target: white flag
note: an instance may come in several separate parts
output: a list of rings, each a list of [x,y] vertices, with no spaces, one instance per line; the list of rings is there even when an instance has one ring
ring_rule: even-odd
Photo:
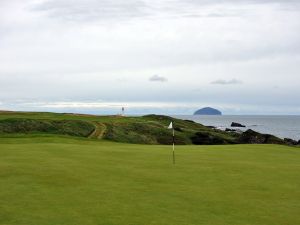
[[[168,129],[173,129],[173,124],[172,121],[168,127]]]

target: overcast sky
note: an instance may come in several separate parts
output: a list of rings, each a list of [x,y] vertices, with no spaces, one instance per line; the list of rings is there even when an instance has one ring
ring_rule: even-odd
[[[0,0],[0,109],[70,112],[111,113],[119,111],[121,106],[125,106],[128,113],[153,113],[188,114],[199,108],[206,106],[216,107],[227,114],[300,114],[300,0],[101,0]]]

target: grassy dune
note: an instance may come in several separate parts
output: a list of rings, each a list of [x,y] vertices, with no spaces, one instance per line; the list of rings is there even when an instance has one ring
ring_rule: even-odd
[[[172,165],[170,146],[125,144],[79,138],[53,137],[0,138],[0,225],[119,225],[235,225],[295,225],[300,223],[300,149],[285,146],[271,145],[178,146],[176,150],[177,165]]]
[[[172,131],[166,128],[172,120],[175,128],[175,143],[178,145],[188,145],[192,144],[201,145],[232,144],[246,144],[250,143],[273,144],[286,144],[283,140],[271,135],[260,134],[256,132],[249,130],[243,134],[234,132],[227,132],[207,127],[192,121],[176,119],[171,117],[160,115],[150,115],[138,117],[106,116],[99,116],[76,114],[47,113],[29,112],[0,112],[0,137],[8,136],[33,135],[61,135],[99,139],[103,139],[117,142],[137,144],[172,144]]]

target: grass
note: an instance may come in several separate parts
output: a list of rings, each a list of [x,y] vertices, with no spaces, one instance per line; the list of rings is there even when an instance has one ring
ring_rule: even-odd
[[[0,135],[7,134],[15,134],[20,133],[18,134],[42,133],[64,135],[76,136],[83,137],[87,137],[95,130],[95,126],[93,123],[84,121],[76,120],[58,120],[56,121],[50,120],[47,121],[43,120],[23,119],[15,118],[12,118],[4,120],[0,120]]]
[[[162,225],[293,225],[300,224],[300,148],[276,145],[176,146],[176,165],[172,165],[170,146],[125,144],[79,138],[51,136],[20,136],[8,138],[0,138],[0,225],[7,225]]]
[[[39,112],[13,112],[15,111],[8,112],[4,111],[0,111],[0,120],[9,119],[9,118],[18,119],[29,119],[50,120],[79,120],[90,121],[105,122],[109,122],[113,119],[115,121],[124,121],[122,122],[131,121],[135,121],[142,117],[131,117],[109,116],[99,116],[82,114],[62,113]]]
[[[272,135],[258,133],[254,131],[250,130],[241,134],[236,132],[227,132],[216,129],[209,128],[193,121],[183,120],[161,115],[150,115],[137,117],[107,116],[101,116],[78,114],[57,113],[37,112],[10,112],[0,111],[0,137],[11,135],[11,136],[23,134],[39,134],[43,135],[48,134],[66,135],[78,137],[83,137],[97,139],[103,139],[122,143],[143,144],[172,144],[172,131],[166,128],[173,121],[175,132],[175,143],[178,145],[192,145],[190,144],[203,145],[234,144],[289,144],[283,140]]]
[[[208,128],[200,124],[173,118],[166,116],[152,115],[137,117],[107,116],[99,116],[76,114],[54,113],[32,112],[0,112],[0,137],[19,134],[42,134],[40,135],[50,134],[65,135],[81,137],[87,137],[97,139],[104,139],[123,143],[146,144],[168,144],[172,143],[172,131],[166,128],[172,120],[175,126],[175,140],[176,144],[229,144],[238,143],[239,135]]]

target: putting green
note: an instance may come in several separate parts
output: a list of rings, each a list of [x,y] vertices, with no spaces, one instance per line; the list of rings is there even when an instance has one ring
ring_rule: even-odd
[[[276,145],[178,146],[176,150],[176,165],[172,165],[171,146],[143,145],[136,145],[60,137],[17,137],[13,138],[0,138],[0,225],[96,225],[203,225],[295,225],[300,223],[300,149]]]

